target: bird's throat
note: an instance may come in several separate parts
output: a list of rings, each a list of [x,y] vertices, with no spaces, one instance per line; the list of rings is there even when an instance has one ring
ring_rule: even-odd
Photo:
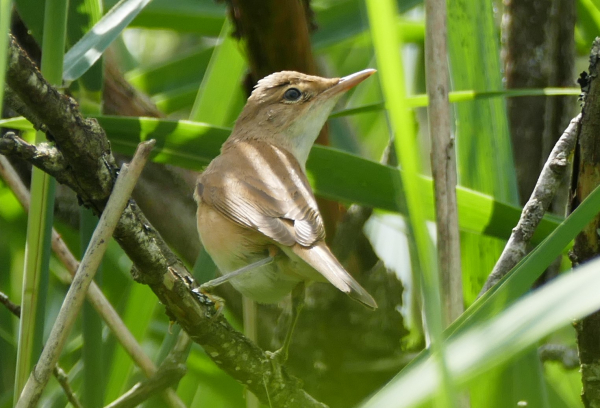
[[[338,98],[333,98],[315,106],[303,115],[299,117],[285,129],[283,130],[281,135],[277,139],[282,142],[282,146],[292,153],[296,158],[304,170],[308,156],[313,145],[325,123]]]

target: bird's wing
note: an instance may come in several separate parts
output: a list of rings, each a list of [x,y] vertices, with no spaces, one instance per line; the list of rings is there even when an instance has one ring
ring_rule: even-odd
[[[322,220],[316,202],[303,171],[293,156],[288,152],[268,144],[255,141],[251,143],[239,143],[225,151],[214,161],[200,177],[195,194],[202,199],[203,204],[208,204],[235,223],[258,231],[282,245],[291,246],[297,243],[303,246],[309,246],[324,238],[325,232]]]

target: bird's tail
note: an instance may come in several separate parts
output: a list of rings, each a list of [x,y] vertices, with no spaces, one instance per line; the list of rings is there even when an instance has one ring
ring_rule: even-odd
[[[369,308],[376,309],[377,305],[375,301],[371,295],[348,273],[323,242],[321,242],[311,247],[303,247],[299,245],[292,246],[293,252],[321,274],[331,283],[340,290]]]

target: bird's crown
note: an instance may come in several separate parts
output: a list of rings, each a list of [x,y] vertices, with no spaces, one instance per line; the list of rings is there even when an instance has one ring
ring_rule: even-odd
[[[330,88],[339,82],[339,78],[324,78],[300,73],[293,71],[281,71],[267,76],[259,80],[252,93],[249,102],[253,101],[257,102],[270,101],[274,98],[279,99],[284,103],[289,103],[304,102]],[[294,89],[297,91],[289,91]]]

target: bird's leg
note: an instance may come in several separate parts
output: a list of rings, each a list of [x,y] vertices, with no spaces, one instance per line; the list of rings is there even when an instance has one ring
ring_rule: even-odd
[[[285,336],[282,347],[278,350],[271,354],[271,358],[282,364],[287,360],[288,356],[289,348],[294,330],[298,320],[301,310],[304,306],[305,290],[305,282],[301,282],[296,285],[291,294],[291,321]]]
[[[206,282],[200,286],[199,290],[203,292],[209,292],[216,287],[230,280],[231,279],[248,272],[256,268],[266,265],[274,261],[274,256],[269,255],[265,258],[231,272],[219,277]]]

